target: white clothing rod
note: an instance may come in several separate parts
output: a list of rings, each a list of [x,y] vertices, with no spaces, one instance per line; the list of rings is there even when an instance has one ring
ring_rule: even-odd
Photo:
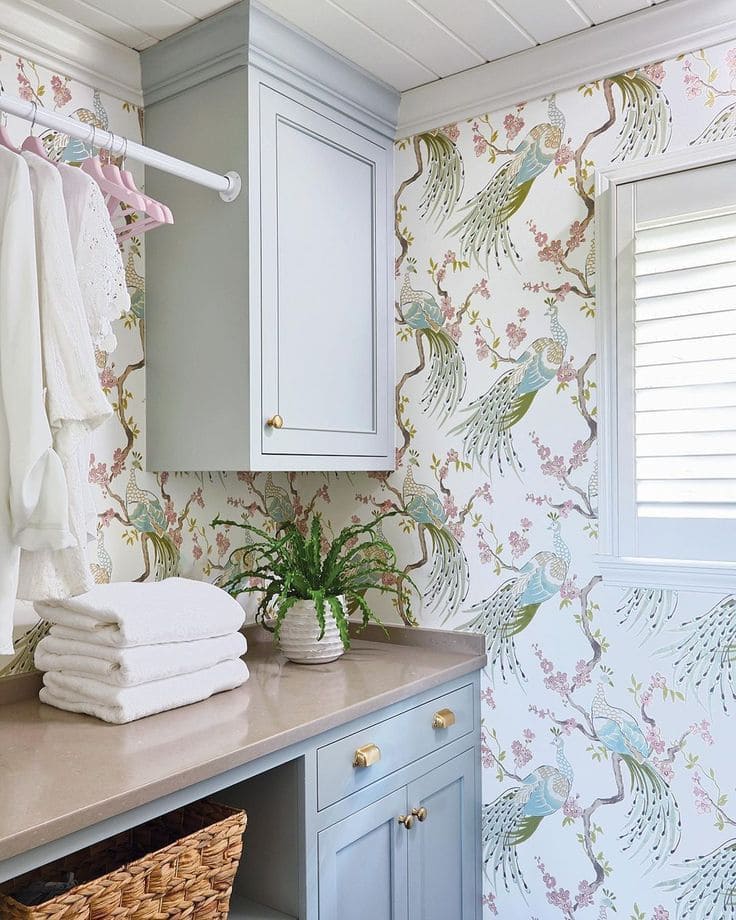
[[[124,155],[147,165],[218,192],[224,201],[234,201],[241,191],[241,179],[237,171],[221,175],[85,123],[50,111],[36,104],[0,92],[0,110],[81,140],[95,147],[108,150],[115,155]]]

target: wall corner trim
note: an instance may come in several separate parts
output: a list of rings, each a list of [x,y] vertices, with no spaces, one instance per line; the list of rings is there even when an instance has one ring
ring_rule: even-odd
[[[11,55],[27,58],[64,76],[68,76],[114,97],[138,105],[142,105],[140,62],[138,52],[50,10],[44,5],[34,0],[0,0],[0,49]]]
[[[521,101],[539,98],[552,92],[572,88],[588,82],[736,38],[736,19],[733,0],[669,0],[659,4],[538,46],[402,93],[397,134],[400,138],[482,114],[510,107]]]

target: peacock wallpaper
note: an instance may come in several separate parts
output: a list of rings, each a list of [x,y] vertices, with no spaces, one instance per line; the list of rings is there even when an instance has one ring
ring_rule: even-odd
[[[401,140],[396,150],[396,329],[399,371],[396,391],[397,471],[390,474],[151,474],[144,472],[144,240],[133,240],[124,253],[133,311],[118,323],[118,350],[98,356],[99,374],[116,412],[95,444],[89,472],[98,497],[99,530],[91,561],[96,580],[161,578],[176,573],[216,581],[238,563],[236,534],[209,526],[215,515],[240,516],[271,528],[317,511],[334,527],[395,508],[407,513],[385,525],[421,595],[411,606],[383,612],[411,624],[478,631],[486,637],[489,660],[483,691],[485,916],[514,920],[621,918],[628,920],[725,920],[736,917],[736,795],[733,760],[736,701],[736,597],[631,588],[624,593],[601,584],[593,569],[597,532],[594,168],[674,149],[736,137],[736,46],[718,46]],[[0,78],[27,99],[132,137],[141,135],[142,115],[137,108],[0,50]],[[29,669],[39,628],[19,627],[16,657],[1,663],[4,675]],[[88,151],[48,131],[43,136],[50,155],[77,163]],[[22,137],[24,127],[11,119],[10,132]]]

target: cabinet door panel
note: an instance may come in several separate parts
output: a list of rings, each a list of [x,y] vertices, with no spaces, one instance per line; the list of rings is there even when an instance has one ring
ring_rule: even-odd
[[[261,211],[262,417],[281,414],[285,426],[276,432],[264,426],[261,443],[264,454],[362,455],[375,456],[388,453],[387,372],[386,338],[389,315],[387,292],[388,257],[383,213],[387,192],[386,151],[367,139],[267,85],[260,86],[261,137]]]
[[[319,916],[321,920],[407,920],[407,842],[410,832],[397,822],[398,815],[406,813],[406,789],[402,788],[321,832],[319,836]]]
[[[425,807],[428,815],[423,822],[415,824],[409,837],[409,920],[470,920],[476,916],[476,898],[480,898],[477,883],[475,776],[475,751],[469,750],[412,783],[408,789],[410,810]]]

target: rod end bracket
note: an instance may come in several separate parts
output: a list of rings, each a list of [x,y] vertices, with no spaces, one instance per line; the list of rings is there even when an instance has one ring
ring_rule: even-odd
[[[227,189],[219,193],[222,200],[226,202],[231,202],[237,199],[241,191],[242,183],[239,173],[231,171],[225,174],[225,176],[229,181],[229,185]]]

